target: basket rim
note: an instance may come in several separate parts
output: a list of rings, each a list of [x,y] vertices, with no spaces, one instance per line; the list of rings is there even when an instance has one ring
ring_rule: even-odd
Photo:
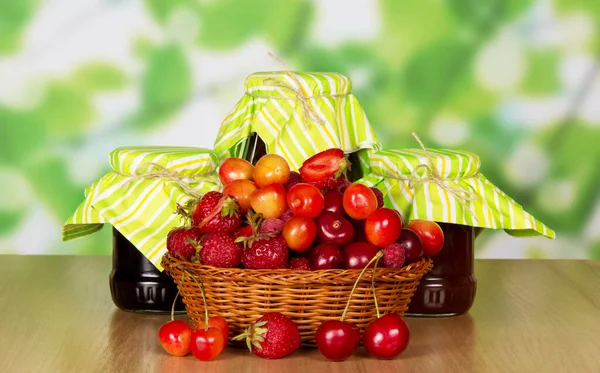
[[[268,269],[221,268],[180,260],[173,257],[168,253],[164,253],[161,262],[163,267],[169,275],[178,269],[181,271],[185,270],[196,276],[207,277],[214,281],[230,281],[234,278],[239,281],[261,282],[267,284],[288,284],[292,282],[305,283],[335,283],[339,284],[354,283],[363,269],[336,269],[316,270]],[[433,263],[431,258],[423,257],[417,261],[409,264],[399,269],[379,267],[375,270],[375,281],[399,281],[420,278],[431,269]],[[369,268],[364,273],[362,277],[365,281],[370,281],[373,274],[373,269]]]

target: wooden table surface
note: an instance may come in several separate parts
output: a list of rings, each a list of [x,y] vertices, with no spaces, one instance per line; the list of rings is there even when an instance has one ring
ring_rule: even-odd
[[[161,324],[168,320],[168,315],[140,315],[120,311],[111,302],[108,285],[110,257],[40,256],[0,256],[0,372],[216,372],[370,372],[600,372],[600,262],[588,261],[480,260],[475,263],[479,287],[475,305],[467,316],[445,318],[407,318],[411,331],[411,343],[405,352],[395,360],[383,361],[368,357],[362,348],[347,361],[336,363],[325,361],[315,349],[302,349],[289,357],[271,361],[252,356],[245,349],[227,348],[218,360],[208,363],[198,361],[192,355],[182,358],[172,357],[163,352],[157,340],[157,332]]]

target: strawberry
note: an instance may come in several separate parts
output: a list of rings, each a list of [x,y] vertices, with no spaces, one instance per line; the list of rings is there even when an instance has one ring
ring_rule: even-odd
[[[200,242],[201,246],[200,253],[200,257],[202,264],[222,268],[233,268],[238,267],[241,261],[241,256],[242,248],[235,242],[233,237],[230,234],[222,232],[214,232],[205,235]]]
[[[271,269],[286,268],[288,260],[288,247],[286,241],[280,234],[273,231],[273,227],[263,226],[263,222],[268,222],[272,219],[263,220],[262,214],[259,214],[249,211],[247,215],[247,219],[251,230],[251,234],[247,231],[241,232],[235,240],[236,243],[242,243],[244,248],[242,255],[242,266],[248,269]],[[280,222],[273,222],[277,226]],[[263,229],[270,231],[263,231]]]
[[[173,229],[168,233],[166,245],[170,255],[181,260],[188,261],[195,261],[200,245],[199,243],[201,239],[202,235],[201,231],[196,227],[178,227]]]
[[[342,182],[346,180],[346,173],[350,168],[351,164],[341,149],[336,148],[332,148],[316,154],[305,161],[299,171],[303,181],[314,185],[321,190],[326,190],[333,189],[339,186]]]
[[[257,356],[268,359],[277,359],[282,358],[291,354],[298,350],[301,344],[301,338],[299,330],[296,324],[290,319],[284,315],[278,312],[268,312],[247,328],[245,332],[233,338],[235,340],[245,340],[250,351]]]
[[[291,259],[289,263],[289,268],[295,270],[312,270],[312,268],[311,261],[306,258],[302,257],[298,257]]]
[[[239,213],[240,207],[237,201],[233,198],[229,196],[224,196],[221,192],[213,191],[205,194],[195,207],[192,218],[194,225],[198,227],[203,233],[222,232],[233,232],[238,229],[241,224],[241,217]]]
[[[288,261],[288,247],[284,238],[280,234],[274,237],[270,237],[269,234],[262,234],[254,237],[243,251],[242,256],[242,264],[244,268],[251,269],[275,269],[286,268]]]

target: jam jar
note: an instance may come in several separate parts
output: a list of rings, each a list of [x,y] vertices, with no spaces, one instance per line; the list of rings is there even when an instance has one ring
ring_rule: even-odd
[[[476,237],[482,230],[469,226],[446,223],[439,223],[444,233],[444,245],[441,251],[433,257],[433,268],[423,276],[409,305],[407,316],[423,316],[436,317],[460,315],[468,312],[474,302],[477,285],[476,277],[474,273],[474,242]]]
[[[109,282],[112,299],[115,305],[122,310],[143,313],[170,313],[177,293],[177,288],[172,278],[159,270],[130,242],[118,230],[113,227],[113,243],[112,270],[109,277]],[[174,306],[176,311],[185,311],[185,306],[179,296]]]

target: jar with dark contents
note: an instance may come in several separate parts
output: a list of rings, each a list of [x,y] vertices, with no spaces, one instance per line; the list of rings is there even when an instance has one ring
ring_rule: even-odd
[[[476,235],[475,230],[479,234],[479,229],[468,226],[446,223],[439,223],[444,233],[444,245],[441,251],[433,257],[433,268],[423,276],[412,298],[406,316],[415,316],[438,317],[459,315],[468,312],[474,302],[477,285],[476,277],[474,273],[474,242]]]
[[[117,307],[125,311],[144,313],[170,313],[177,293],[177,288],[172,278],[158,269],[131,243],[117,229],[113,228],[113,243],[112,270],[109,277],[109,282],[112,299]],[[180,296],[175,304],[175,311],[186,311]]]

